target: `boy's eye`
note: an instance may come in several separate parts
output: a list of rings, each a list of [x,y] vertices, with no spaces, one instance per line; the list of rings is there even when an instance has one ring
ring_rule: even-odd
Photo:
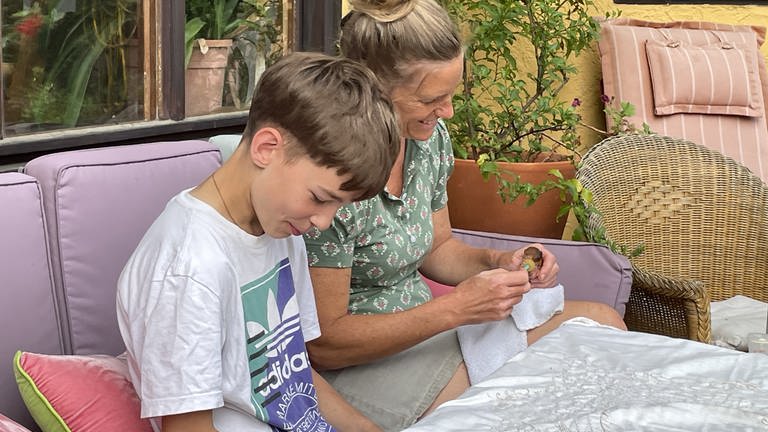
[[[311,193],[313,201],[319,204],[323,204],[328,201],[326,201],[321,199],[314,193]]]

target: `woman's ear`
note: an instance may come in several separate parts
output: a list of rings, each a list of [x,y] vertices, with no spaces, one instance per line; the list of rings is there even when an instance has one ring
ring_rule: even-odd
[[[251,141],[249,151],[251,161],[257,166],[263,168],[270,164],[277,156],[282,151],[284,143],[284,138],[278,129],[270,127],[265,127],[256,131]]]

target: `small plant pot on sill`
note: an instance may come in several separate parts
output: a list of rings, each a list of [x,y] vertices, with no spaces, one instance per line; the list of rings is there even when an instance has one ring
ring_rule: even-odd
[[[201,43],[195,42],[185,74],[185,113],[187,117],[192,116],[207,114],[217,111],[221,108],[225,75],[230,49],[233,43],[231,39],[213,40],[204,40],[204,46],[208,49],[201,49]]]
[[[452,227],[456,228],[488,232],[558,239],[562,238],[567,219],[565,215],[558,221],[556,217],[562,205],[558,190],[551,190],[542,195],[531,206],[525,207],[526,197],[520,197],[509,203],[504,203],[498,193],[498,184],[493,175],[485,182],[475,160],[456,159],[454,171],[447,184],[449,201],[448,208]],[[536,162],[514,163],[499,162],[499,169],[516,173],[522,182],[537,184],[548,179],[555,179],[548,172],[553,169],[558,169],[566,179],[575,178],[575,168],[569,160],[558,162]],[[515,180],[509,175],[508,180]]]

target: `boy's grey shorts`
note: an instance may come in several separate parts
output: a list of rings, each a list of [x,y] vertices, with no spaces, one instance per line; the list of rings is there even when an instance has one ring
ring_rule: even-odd
[[[344,369],[320,372],[327,381],[349,402],[386,431],[399,431],[413,424],[431,404],[453,375],[462,361],[462,357],[455,330],[450,330],[437,335],[403,352],[368,364],[349,367]]]

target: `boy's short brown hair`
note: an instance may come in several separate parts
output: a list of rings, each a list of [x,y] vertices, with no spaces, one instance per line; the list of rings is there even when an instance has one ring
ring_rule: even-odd
[[[318,165],[336,169],[337,175],[352,175],[341,187],[343,191],[360,191],[359,199],[370,198],[383,190],[400,147],[399,128],[392,103],[371,71],[357,62],[318,53],[295,52],[281,58],[263,73],[256,88],[250,109],[248,122],[243,135],[243,141],[250,142],[257,130],[263,127],[274,126],[286,134],[288,160],[306,155]]]

